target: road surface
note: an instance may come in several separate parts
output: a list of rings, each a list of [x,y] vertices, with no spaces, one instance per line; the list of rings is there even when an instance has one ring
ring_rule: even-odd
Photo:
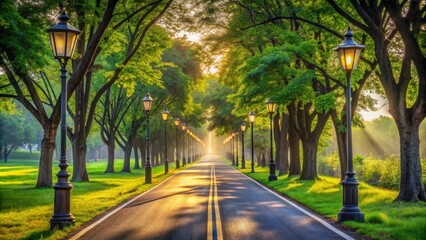
[[[118,208],[113,212],[76,234],[70,239],[87,239],[94,240],[123,239],[154,240],[167,239],[187,240],[192,239],[258,240],[301,239],[353,239],[345,233],[283,198],[266,189],[238,172],[223,162],[219,156],[207,156],[189,168],[180,172],[150,191],[137,197],[130,202]]]

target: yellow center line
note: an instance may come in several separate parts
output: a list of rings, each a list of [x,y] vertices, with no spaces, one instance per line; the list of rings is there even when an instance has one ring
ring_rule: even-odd
[[[223,236],[222,231],[220,215],[218,200],[216,175],[215,172],[215,164],[216,163],[212,162],[211,169],[211,176],[210,189],[208,205],[208,216],[207,239],[210,240],[223,240]]]
[[[212,211],[213,187],[213,163],[211,166],[211,175],[210,188],[208,204],[208,217],[207,236],[207,240],[212,240],[213,238],[213,230]]]

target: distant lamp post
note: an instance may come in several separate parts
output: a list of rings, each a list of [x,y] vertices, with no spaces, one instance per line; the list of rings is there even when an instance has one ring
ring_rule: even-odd
[[[268,99],[268,101],[266,103],[267,110],[270,116],[270,159],[269,164],[270,170],[270,174],[268,178],[269,181],[272,181],[277,180],[277,176],[275,174],[275,165],[273,157],[273,114],[275,111],[276,105],[275,101],[274,103],[271,99]]]
[[[168,159],[167,152],[168,148],[167,143],[167,123],[169,112],[166,107],[162,113],[162,118],[164,122],[164,128],[165,146],[165,153],[164,151],[165,157],[165,174],[168,174]]]
[[[239,157],[238,144],[239,146],[238,141],[239,143],[238,138],[238,130],[234,130],[235,134],[236,150],[236,166],[238,169],[239,163]]]
[[[178,138],[178,130],[180,122],[180,119],[177,117],[175,117],[174,120],[174,124],[176,128],[176,169],[179,169],[180,167],[179,159],[179,155]]]
[[[186,165],[185,150],[185,140],[186,124],[184,123],[182,123],[181,126],[183,134],[182,137],[182,151],[183,157],[182,166],[185,166]]]
[[[233,130],[231,134],[232,138],[232,165],[235,165],[235,133]]]
[[[341,45],[334,49],[338,54],[338,55],[342,69],[346,71],[347,84],[346,87],[346,114],[347,136],[347,170],[345,179],[341,183],[343,186],[343,206],[338,215],[338,221],[340,222],[354,220],[360,222],[364,222],[364,215],[358,207],[358,187],[359,183],[355,177],[355,173],[353,169],[352,135],[351,118],[352,120],[351,105],[351,89],[350,82],[352,70],[356,69],[361,52],[366,46],[357,44],[352,38],[353,34],[349,27],[345,35],[345,39]]]
[[[244,133],[246,129],[246,123],[244,122],[240,125],[241,131],[241,136],[242,152],[242,160],[241,160],[242,169],[245,169],[245,152]]]
[[[255,118],[255,114],[252,110],[249,115],[249,119],[251,127],[251,173],[254,173],[254,143],[253,126]]]
[[[187,125],[186,129],[187,137],[187,162],[188,164],[191,163],[191,155],[190,150],[191,146],[190,139],[190,135],[191,131]]]
[[[152,183],[152,168],[150,158],[150,134],[149,127],[150,119],[149,121],[151,106],[152,108],[152,103],[153,99],[151,97],[149,93],[147,93],[143,100],[144,107],[146,114],[147,117],[146,128],[147,133],[146,138],[146,149],[147,157],[146,155],[145,175],[145,183]]]
[[[49,32],[54,58],[58,60],[61,66],[61,129],[60,163],[59,164],[60,171],[57,173],[58,181],[53,187],[55,191],[54,202],[54,213],[50,221],[50,228],[52,229],[59,228],[60,229],[68,225],[73,225],[76,220],[70,211],[70,199],[72,186],[69,181],[70,174],[67,170],[68,165],[66,157],[66,134],[67,126],[66,119],[67,97],[67,70],[66,66],[68,61],[72,56],[76,47],[77,37],[80,33],[79,30],[67,23],[70,18],[66,14],[64,10],[58,18],[61,21],[46,31]]]

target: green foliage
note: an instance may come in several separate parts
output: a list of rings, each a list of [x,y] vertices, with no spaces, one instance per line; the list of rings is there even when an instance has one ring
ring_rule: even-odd
[[[219,82],[214,80],[210,80],[209,85],[204,96],[202,100],[203,105],[201,106],[205,109],[208,109],[209,113],[209,121],[208,130],[211,131],[215,129],[216,133],[220,135],[229,133],[239,125],[242,122],[236,118],[232,113],[234,106],[231,102],[227,101],[227,96],[234,92],[230,88]]]
[[[47,35],[45,31],[46,26],[44,20],[45,15],[51,7],[46,3],[38,4],[28,1],[18,4],[11,0],[4,0],[0,2],[0,52],[6,56],[13,66],[17,69],[25,72],[28,69],[38,69],[44,65],[46,61],[46,56],[48,56],[48,46]]]
[[[384,213],[376,213],[374,214],[369,214],[367,217],[366,222],[376,224],[388,224],[389,222],[388,216]]]
[[[9,156],[10,159],[12,159],[26,160],[30,159],[35,160],[40,159],[40,152],[38,151],[32,151],[32,153],[31,153],[27,150],[19,150],[12,152]]]
[[[337,95],[335,92],[331,92],[329,93],[320,95],[316,97],[314,103],[316,111],[321,112],[326,112],[330,110],[336,108],[336,99]]]
[[[7,153],[6,155],[10,152],[14,150],[23,144],[25,139],[24,130],[21,119],[16,115],[8,115],[0,112],[0,149]]]
[[[327,175],[328,176],[339,177],[340,175],[340,163],[339,156],[337,152],[333,152],[333,153],[325,157],[323,156],[318,158],[318,170],[319,174]]]

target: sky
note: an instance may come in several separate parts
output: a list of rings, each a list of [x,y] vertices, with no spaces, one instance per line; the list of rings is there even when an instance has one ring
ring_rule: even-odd
[[[360,113],[363,117],[365,121],[371,121],[375,119],[381,117],[379,116],[384,116],[391,117],[391,116],[388,111],[389,110],[389,106],[387,100],[383,98],[378,94],[374,93],[370,93],[370,96],[375,99],[377,100],[377,102],[375,106],[377,109],[377,111],[369,111],[361,110]]]

